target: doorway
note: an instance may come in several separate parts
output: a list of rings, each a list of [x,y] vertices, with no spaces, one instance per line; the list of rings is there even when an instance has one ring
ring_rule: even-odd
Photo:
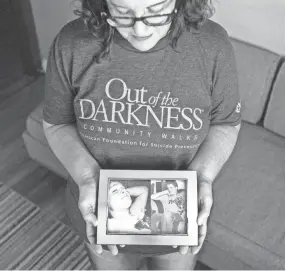
[[[35,76],[40,65],[40,56],[33,19],[32,11],[29,0],[1,0],[0,3],[0,101],[9,96],[16,90],[11,86],[19,85],[19,82],[26,81],[27,78]]]

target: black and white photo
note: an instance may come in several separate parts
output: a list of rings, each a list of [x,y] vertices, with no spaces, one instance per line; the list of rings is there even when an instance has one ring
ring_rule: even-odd
[[[130,234],[151,234],[150,210],[149,197],[150,185],[150,181],[143,181],[129,180],[127,181],[114,179],[109,180],[108,201],[108,210],[107,233]]]
[[[196,172],[188,171],[175,171],[137,170],[100,170],[99,188],[101,192],[98,199],[98,222],[97,231],[98,243],[109,244],[116,240],[119,244],[154,245],[164,244],[171,245],[196,244],[198,240],[197,210],[198,206],[197,199],[197,181]]]
[[[285,11],[285,0],[0,0],[0,263],[0,270],[285,270]]]
[[[153,235],[154,234],[158,233],[163,234],[187,234],[187,203],[186,196],[187,198],[186,189],[186,180],[155,180],[151,181],[152,187],[152,192],[151,197],[152,207],[151,226]]]

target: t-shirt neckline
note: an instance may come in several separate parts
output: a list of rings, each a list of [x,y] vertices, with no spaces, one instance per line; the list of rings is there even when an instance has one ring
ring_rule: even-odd
[[[170,45],[170,41],[169,34],[168,34],[160,40],[159,41],[154,47],[147,51],[145,51],[143,52],[133,47],[130,42],[121,36],[121,35],[116,28],[114,32],[114,37],[113,41],[120,46],[130,51],[132,51],[138,53],[149,53],[161,50],[165,48]]]

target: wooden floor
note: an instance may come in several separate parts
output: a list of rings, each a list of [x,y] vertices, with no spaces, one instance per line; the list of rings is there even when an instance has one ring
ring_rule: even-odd
[[[18,91],[14,89],[13,95],[0,102],[0,121],[1,125],[0,132],[0,182],[5,184],[33,202],[41,208],[60,220],[69,225],[64,209],[64,194],[65,180],[41,166],[30,158],[27,152],[22,138],[22,134],[25,129],[25,123],[29,114],[44,98],[44,77],[38,77],[29,85],[23,88],[18,89]],[[209,268],[198,263],[196,269],[201,271]]]
[[[68,224],[64,210],[64,199],[63,194],[64,190],[65,180],[41,166],[30,158],[27,152],[22,138],[22,134],[25,128],[25,123],[29,113],[44,99],[44,88],[43,90],[44,81],[44,77],[39,77],[33,82],[25,88],[21,88],[11,96],[0,103],[0,121],[1,125],[0,136],[0,182],[7,185],[45,210],[57,218]]]

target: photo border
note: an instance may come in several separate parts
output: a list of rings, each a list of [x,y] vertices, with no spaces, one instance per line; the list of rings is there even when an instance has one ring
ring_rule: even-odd
[[[196,171],[177,171],[155,170],[100,170],[99,187],[97,210],[98,210],[98,221],[106,221],[103,223],[98,223],[97,230],[97,244],[102,244],[106,245],[113,244],[119,245],[123,244],[128,245],[177,245],[194,246],[198,245],[198,230],[197,219],[198,211],[197,188],[197,175]],[[108,190],[109,179],[140,180],[152,180],[157,179],[168,180],[176,180],[181,179],[186,180],[187,206],[187,234],[160,235],[138,234],[107,234],[107,224],[108,214],[107,210]]]

